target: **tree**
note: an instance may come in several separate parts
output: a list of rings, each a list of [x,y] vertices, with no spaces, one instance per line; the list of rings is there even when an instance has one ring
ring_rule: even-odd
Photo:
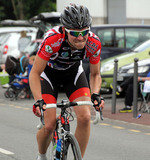
[[[5,17],[4,8],[3,6],[0,6],[0,20],[4,18]]]
[[[0,6],[3,6],[1,7],[0,8],[0,18],[1,20],[6,19],[14,19],[19,20],[17,19],[25,20],[29,19],[34,16],[42,12],[47,12],[56,11],[56,0],[23,0],[7,0],[8,3],[7,4],[4,0],[0,0]]]

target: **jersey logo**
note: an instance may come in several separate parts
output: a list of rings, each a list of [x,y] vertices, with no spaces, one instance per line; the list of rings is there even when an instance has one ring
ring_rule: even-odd
[[[61,55],[63,57],[68,57],[69,55],[69,53],[67,52],[62,52]]]
[[[61,40],[61,37],[58,41],[50,45],[53,47],[57,47],[61,45],[64,39],[63,37]]]
[[[95,57],[99,56],[100,52],[100,49],[92,56]]]
[[[49,53],[53,53],[53,52],[52,48],[48,45],[45,46],[45,51]]]
[[[50,59],[53,60],[55,60],[59,55],[59,53],[57,52],[55,53],[53,53]]]

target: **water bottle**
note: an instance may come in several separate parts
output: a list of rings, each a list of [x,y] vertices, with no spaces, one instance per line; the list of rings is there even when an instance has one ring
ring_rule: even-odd
[[[61,139],[59,139],[57,143],[56,152],[56,160],[60,160],[61,147]]]
[[[140,114],[136,117],[137,119],[141,117],[141,114]]]

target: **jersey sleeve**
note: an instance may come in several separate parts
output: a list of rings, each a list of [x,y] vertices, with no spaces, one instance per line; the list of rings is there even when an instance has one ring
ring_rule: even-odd
[[[47,32],[44,39],[43,40],[37,53],[39,57],[41,57],[43,59],[48,61],[53,54],[59,51],[59,50],[64,39],[64,35],[62,34],[60,34],[54,31],[55,30],[51,30]]]
[[[89,60],[91,64],[95,64],[99,63],[100,59],[101,50],[101,46],[100,44],[96,52],[91,56],[90,56]]]
[[[87,57],[89,57],[89,62],[92,64],[96,64],[100,61],[101,47],[101,43],[98,37],[93,33],[93,36],[91,37],[89,37],[88,42],[86,43],[88,43],[86,47],[87,51]]]

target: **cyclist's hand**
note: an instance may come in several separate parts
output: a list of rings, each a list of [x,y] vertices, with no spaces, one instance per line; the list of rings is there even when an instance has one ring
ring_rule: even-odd
[[[91,100],[94,104],[97,111],[101,110],[99,109],[102,108],[103,110],[104,106],[104,98],[102,97],[99,96],[101,95],[94,93],[93,93],[91,97]]]
[[[42,112],[46,110],[46,104],[43,99],[40,100],[38,100],[34,103],[33,108],[33,112],[36,116],[41,117],[41,110]]]
[[[104,106],[105,101],[103,97],[99,97],[101,98],[101,102],[100,106],[103,110]]]

